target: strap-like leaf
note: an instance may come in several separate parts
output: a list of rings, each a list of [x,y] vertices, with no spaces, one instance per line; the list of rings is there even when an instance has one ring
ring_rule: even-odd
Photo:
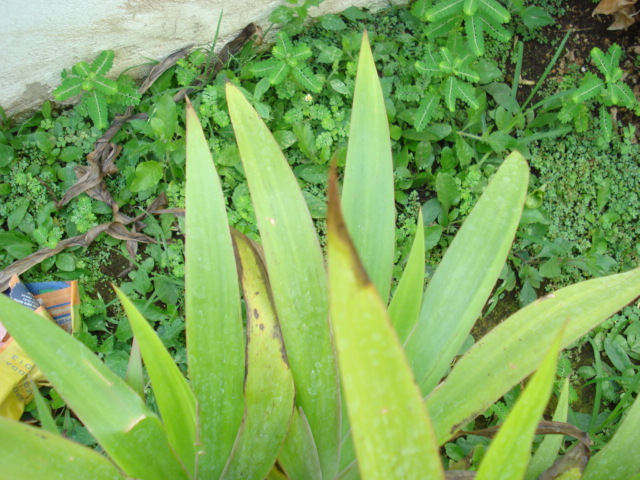
[[[274,465],[276,458],[287,433],[294,408],[294,385],[270,289],[266,270],[259,249],[249,238],[233,229],[233,236],[247,313],[247,371],[245,381],[245,397],[246,407],[243,425],[222,478],[226,480],[240,479],[247,480],[263,480]]]
[[[603,480],[636,479],[640,470],[640,436],[638,432],[640,428],[640,398],[636,398],[632,406],[627,412],[616,432],[607,445],[590,460],[583,474],[582,480]]]
[[[481,462],[475,480],[505,480],[520,479],[524,477],[530,457],[531,445],[539,422],[545,409],[551,392],[564,328],[556,336],[537,371],[533,376],[509,413],[504,423],[491,443],[488,451]]]
[[[157,416],[147,408],[140,397],[118,376],[110,370],[82,343],[65,332],[55,324],[36,314],[4,295],[0,295],[0,320],[15,339],[39,367],[56,390],[115,463],[128,475],[135,478],[187,479],[188,475],[172,451],[161,423]]]
[[[533,371],[539,364],[544,352],[567,318],[571,319],[562,342],[563,349],[640,295],[640,268],[625,273],[594,279],[564,288],[538,300],[519,311],[497,326],[458,361],[446,381],[427,398],[427,409],[432,417],[439,444],[443,443],[466,423],[482,412]]]
[[[330,288],[330,313],[344,392],[361,476],[367,479],[417,478],[445,479],[438,449],[430,422],[401,346],[389,321],[384,304],[375,287],[368,277],[350,238],[339,207],[337,180],[334,171],[329,187],[328,228],[328,264]]]
[[[424,232],[424,226],[422,214],[422,210],[420,210],[418,219],[417,228],[410,254],[401,278],[389,307],[389,316],[398,336],[400,342],[403,343],[415,326],[418,318],[422,301],[422,293],[424,286],[425,267],[424,262],[425,255]]]
[[[388,301],[392,275],[395,239],[395,207],[391,147],[388,122],[382,91],[366,33],[362,38],[355,89],[350,128],[342,198],[342,206],[346,223],[357,250],[368,274],[384,301]]]
[[[105,457],[93,450],[55,434],[21,423],[0,416],[0,480],[23,480],[46,479],[85,480],[89,471],[92,480],[122,480],[126,479],[119,471],[116,466]]]
[[[523,157],[516,151],[506,158],[457,234],[425,291],[419,323],[404,347],[422,391],[426,395],[436,386],[449,366],[451,361],[462,345],[488,298],[502,269],[513,240],[525,200],[528,180],[528,167]]]
[[[317,450],[309,424],[301,407],[294,410],[289,430],[286,438],[279,455],[279,461],[285,470],[289,479],[294,480],[320,480],[323,478],[320,466],[320,460],[317,453]]]
[[[185,289],[187,348],[191,385],[197,401],[199,449],[197,468],[199,476],[206,478],[219,478],[233,446],[244,412],[243,384],[245,368],[245,352],[240,297],[235,258],[221,186],[202,127],[192,106],[187,104],[186,202]]]
[[[304,409],[312,431],[322,467],[323,477],[332,478],[337,473],[339,449],[340,404],[336,366],[328,321],[328,289],[323,257],[316,231],[298,183],[272,134],[239,90],[229,82],[226,87],[230,115],[256,214],[275,303],[296,388],[296,403]]]
[[[134,305],[119,289],[114,287],[117,295],[127,315],[132,330],[137,341],[148,373],[151,380],[155,398],[166,430],[169,441],[192,476],[195,472],[196,444],[196,404],[194,396],[185,378],[153,329]]]

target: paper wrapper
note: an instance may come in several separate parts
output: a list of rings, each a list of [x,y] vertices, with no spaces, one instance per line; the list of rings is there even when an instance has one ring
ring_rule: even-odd
[[[35,366],[29,357],[7,332],[0,322],[0,415],[18,420],[24,411],[24,406],[33,399],[32,380],[37,386],[46,383],[41,371]],[[14,300],[46,318],[56,322],[59,326],[70,333],[77,330],[79,326],[79,296],[76,282],[50,282],[23,284],[15,275],[11,280],[8,295]]]

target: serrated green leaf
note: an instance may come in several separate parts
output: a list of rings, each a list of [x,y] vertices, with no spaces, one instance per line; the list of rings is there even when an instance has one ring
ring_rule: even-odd
[[[82,89],[83,78],[75,76],[69,76],[63,81],[61,85],[56,88],[53,92],[53,94],[57,101],[63,101],[81,93]]]
[[[425,129],[437,110],[439,105],[440,98],[433,93],[427,92],[420,104],[415,114],[414,127],[418,133]]]
[[[472,50],[476,56],[480,56],[484,54],[483,22],[479,18],[475,17],[470,17],[465,20],[465,27],[467,35],[467,39]]]
[[[112,95],[116,94],[118,90],[117,85],[115,81],[101,75],[97,75],[92,81],[94,86],[97,91],[106,95]]]
[[[481,19],[483,23],[483,31],[493,38],[504,43],[508,42],[511,38],[512,34],[499,24],[490,22],[482,17]]]
[[[474,87],[465,82],[457,82],[458,93],[457,96],[473,109],[478,109],[480,105],[476,97]]]
[[[310,67],[307,66],[303,67],[292,67],[292,71],[293,75],[303,87],[315,93],[319,93],[322,89],[322,83],[320,82],[312,71]]]
[[[91,70],[98,75],[103,75],[107,73],[111,69],[113,62],[115,54],[113,50],[107,50],[101,52],[97,58],[92,62],[91,66]]]
[[[610,66],[604,53],[600,48],[595,47],[591,50],[590,55],[593,62],[603,75],[607,76],[610,72],[609,67]]]
[[[298,65],[302,62],[306,61],[308,59],[312,56],[312,52],[308,45],[302,43],[298,43],[293,49],[291,53],[290,59],[287,60],[292,62],[291,65]]]
[[[274,66],[270,72],[268,76],[269,79],[272,84],[275,85],[282,83],[288,74],[291,68],[287,63],[282,62]]]
[[[603,138],[607,143],[611,140],[613,133],[613,123],[612,118],[606,107],[602,106],[599,112],[599,118],[600,126]]]
[[[464,14],[468,17],[472,17],[477,11],[479,7],[479,0],[466,0],[464,1],[463,10]]]
[[[87,77],[91,72],[91,68],[89,64],[85,61],[81,61],[73,66],[72,69],[72,73],[81,77]]]
[[[432,22],[426,30],[426,34],[429,39],[436,38],[445,35],[454,29],[460,22],[460,18],[455,15],[443,21]]]
[[[100,93],[95,91],[83,98],[83,103],[86,107],[90,117],[97,129],[105,129],[108,125],[108,112],[106,98]]]
[[[620,82],[610,85],[611,94],[612,98],[612,102],[616,105],[621,105],[631,110],[638,106],[638,101],[630,87],[624,83]]]
[[[589,75],[584,78],[576,92],[570,97],[576,104],[585,102],[587,100],[596,96],[602,91],[604,87],[604,83],[601,79],[594,75]]]
[[[457,97],[457,94],[459,90],[457,85],[458,83],[454,76],[449,76],[445,81],[442,86],[443,91],[443,95],[445,103],[450,112],[455,112],[455,105]]]
[[[503,23],[507,23],[510,19],[510,15],[508,11],[501,5],[495,0],[478,0],[481,10],[485,13],[492,19],[496,22]]]
[[[424,17],[427,21],[431,22],[435,22],[442,19],[455,15],[463,11],[463,8],[465,0],[446,0],[438,3],[427,11]]]

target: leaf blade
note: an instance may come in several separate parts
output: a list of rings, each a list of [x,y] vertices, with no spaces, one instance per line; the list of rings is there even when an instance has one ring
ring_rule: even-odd
[[[395,212],[392,156],[389,129],[383,95],[366,32],[362,38],[355,89],[342,194],[342,206],[346,223],[357,250],[369,275],[385,303],[388,301],[391,282],[395,241]]]
[[[198,457],[198,472],[205,477],[219,478],[235,441],[244,411],[243,381],[245,364],[244,335],[241,317],[240,295],[234,255],[222,190],[201,125],[193,107],[188,103],[187,111],[186,234],[185,297],[189,370],[192,388],[198,404],[199,435],[202,453]]]

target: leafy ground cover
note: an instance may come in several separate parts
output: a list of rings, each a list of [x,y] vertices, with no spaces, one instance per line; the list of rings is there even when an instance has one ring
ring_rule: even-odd
[[[435,266],[506,153],[516,147],[526,155],[533,172],[533,182],[515,245],[475,335],[549,290],[583,279],[629,269],[638,263],[640,252],[638,218],[640,214],[637,116],[638,55],[632,51],[633,31],[612,33],[589,15],[595,4],[585,0],[566,7],[560,2],[464,2],[465,21],[450,1],[421,1],[375,14],[355,8],[322,17],[306,28],[300,22],[316,2],[309,0],[300,6],[279,8],[271,19],[285,28],[261,49],[251,42],[228,61],[223,70],[190,95],[203,123],[223,184],[231,225],[256,239],[256,223],[222,91],[226,80],[237,84],[271,129],[293,167],[319,231],[325,231],[325,194],[329,162],[335,158],[343,166],[358,50],[362,31],[368,29],[383,87],[392,140],[395,197],[398,207],[396,264],[403,266],[422,210],[428,264]],[[49,101],[31,118],[17,125],[5,118],[0,137],[0,219],[0,263],[4,267],[42,248],[55,248],[64,239],[85,235],[122,214],[132,219],[148,209],[158,212],[129,223],[126,236],[101,235],[87,247],[70,247],[42,261],[21,276],[26,282],[52,278],[80,280],[84,331],[76,335],[124,377],[133,335],[107,284],[115,281],[136,303],[181,366],[185,364],[183,297],[184,279],[183,219],[153,202],[164,197],[168,208],[184,208],[184,107],[175,94],[207,74],[211,52],[195,51],[161,74],[140,98],[128,77],[108,80],[112,53],[105,52],[92,62],[74,66],[54,93],[59,101],[80,94],[83,101],[70,110],[59,110]],[[640,383],[640,309],[632,304],[560,357],[558,376],[570,379],[571,421],[592,435],[598,448],[606,442]],[[113,117],[129,106],[140,116],[130,119],[110,141],[122,148],[104,182],[111,196],[65,195],[77,180],[78,171]],[[73,437],[88,443],[92,441],[53,390],[46,393],[62,427]],[[462,437],[445,449],[452,462],[464,462],[483,438]],[[486,427],[499,423],[519,395],[517,388],[485,414]]]

